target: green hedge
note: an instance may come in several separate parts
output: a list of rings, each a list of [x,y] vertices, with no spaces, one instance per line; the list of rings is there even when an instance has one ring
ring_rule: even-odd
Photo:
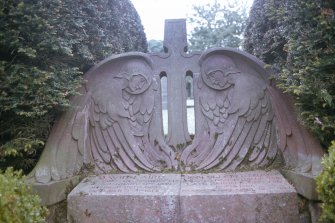
[[[324,156],[322,160],[323,171],[320,174],[317,178],[317,191],[319,194],[320,199],[323,201],[322,208],[322,213],[320,219],[321,222],[335,222],[335,141],[332,141],[332,144],[329,149],[329,154]]]
[[[48,213],[47,209],[40,204],[40,199],[37,195],[33,195],[30,187],[26,184],[25,179],[21,172],[15,172],[12,168],[8,168],[4,173],[0,173],[0,222],[9,223],[34,223],[45,222],[45,219]]]
[[[279,85],[284,91],[289,93],[294,96],[300,121],[318,137],[324,147],[328,148],[335,135],[335,18],[335,2],[332,0],[293,0],[289,1],[273,0],[255,0],[251,9],[249,22],[245,34],[244,49],[255,55],[273,67],[277,74],[277,78]]]
[[[4,169],[8,166],[13,166],[17,169],[24,169],[26,173],[34,166],[47,138],[56,116],[59,112],[69,107],[69,98],[76,94],[76,90],[82,83],[82,73],[99,61],[111,55],[128,51],[146,51],[147,47],[146,38],[138,14],[129,0],[101,0],[97,1],[83,0],[45,0],[41,1],[35,0],[0,0],[0,138],[0,169]]]

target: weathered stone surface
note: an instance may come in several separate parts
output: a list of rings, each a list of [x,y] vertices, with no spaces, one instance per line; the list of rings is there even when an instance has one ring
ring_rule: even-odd
[[[195,107],[200,111],[196,111],[198,115],[195,119],[198,125],[193,142],[183,150],[181,157],[182,162],[187,166],[186,170],[194,168],[197,170],[210,170],[214,168],[217,170],[234,170],[252,166],[260,168],[271,164],[278,154],[276,131],[274,120],[274,114],[269,93],[269,82],[263,75],[252,68],[249,63],[242,62],[239,57],[232,52],[229,52],[224,49],[213,49],[203,53],[199,59],[200,71],[200,75],[193,78],[196,84],[194,89],[195,99]]]
[[[196,57],[184,57],[183,53],[187,47],[186,28],[186,24],[183,19],[178,20],[165,20],[164,45],[168,51],[169,57],[158,57],[154,58],[156,64],[161,64],[161,71],[165,72],[167,76],[168,88],[168,134],[166,138],[167,143],[172,146],[181,145],[191,141],[187,128],[186,92],[185,83],[186,72],[194,67],[194,64],[199,55],[193,55]],[[173,63],[173,67],[169,65]]]
[[[319,200],[318,195],[316,191],[316,183],[315,176],[312,175],[308,173],[294,172],[296,171],[286,170],[281,170],[282,174],[287,178],[290,183],[292,183],[295,188],[299,194],[308,199],[313,200]]]
[[[80,90],[81,94],[72,98],[71,108],[60,117],[54,126],[40,160],[29,176],[42,196],[44,203],[50,205],[64,198],[67,181],[85,170],[96,174],[119,173],[145,173],[173,171],[236,171],[267,168],[275,163],[280,169],[283,165],[299,174],[295,176],[290,173],[299,193],[311,199],[315,198],[313,185],[305,173],[317,174],[320,169],[320,158],[323,152],[320,146],[297,121],[292,101],[270,82],[271,72],[255,57],[236,49],[214,48],[201,52],[188,53],[185,19],[166,20],[164,47],[164,53],[150,54],[135,52],[112,56],[101,62],[85,74],[85,85]],[[252,172],[231,174],[185,175],[156,174],[150,175],[105,175],[89,178],[78,186],[68,197],[69,219],[74,222],[249,222],[297,222],[296,196],[294,190],[277,172]],[[186,95],[185,82],[186,77],[192,77],[194,98],[195,134],[192,139],[187,129]],[[162,76],[167,76],[168,94],[168,133],[166,138],[162,130],[162,110],[160,80]]]
[[[229,222],[233,223],[240,222],[298,222],[298,217],[297,196],[293,187],[276,171],[267,172],[261,171],[255,171],[253,172],[227,173],[219,174],[198,174],[186,175],[182,178],[180,195],[181,217],[181,222],[196,223],[207,222]]]
[[[103,175],[96,177],[90,177],[83,180],[68,196],[68,218],[69,222],[74,222],[83,223],[88,222],[111,223],[138,223],[142,222],[145,223],[174,222],[178,222],[179,212],[179,208],[178,196],[180,184],[180,175],[174,174],[141,174],[139,175],[121,174],[115,175]]]
[[[36,183],[32,184],[32,188],[33,190],[41,199],[42,204],[48,206],[55,204],[62,201],[66,199],[66,195],[79,183],[79,176],[76,176],[71,178],[59,181],[55,181],[47,183],[48,184]]]
[[[148,174],[132,175],[128,174],[108,175],[87,178],[74,189],[68,197],[68,217],[71,222],[193,222],[199,223],[207,222],[298,222],[297,196],[293,187],[276,171],[267,172],[263,171],[255,171],[251,172],[200,174]]]
[[[300,172],[318,172],[322,150],[319,144],[298,124],[291,101],[270,83],[271,72],[265,68],[265,64],[251,55],[236,49],[222,48],[214,48],[201,52],[187,53],[187,41],[185,19],[166,20],[164,47],[165,53],[149,54],[136,52],[116,55],[101,62],[85,74],[86,84],[80,89],[82,93],[72,99],[72,108],[65,112],[53,128],[40,161],[30,175],[36,182],[45,184],[51,181],[58,181],[69,178],[78,173],[81,168],[94,165],[96,174],[115,172],[121,173],[162,172],[167,169],[172,170],[183,169],[183,171],[203,170],[207,171],[257,169],[268,167],[279,157],[283,157],[286,164]],[[185,83],[186,76],[193,78],[195,126],[195,138],[191,139],[187,130],[186,94]],[[161,76],[167,76],[168,88],[168,134],[165,138],[162,131],[162,111],[160,81]]]
[[[311,222],[314,223],[318,223],[319,221],[320,216],[322,211],[321,204],[321,202],[310,201],[308,205],[309,212],[311,217]]]

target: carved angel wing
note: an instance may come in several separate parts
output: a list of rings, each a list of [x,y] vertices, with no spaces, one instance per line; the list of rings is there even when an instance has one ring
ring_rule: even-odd
[[[95,163],[104,173],[112,168],[124,172],[151,171],[159,170],[162,159],[168,164],[169,162],[168,157],[162,157],[149,140],[149,128],[153,113],[155,100],[154,98],[157,87],[153,82],[153,75],[150,67],[141,62],[136,61],[134,62],[128,62],[119,74],[115,75],[111,78],[95,85],[92,94],[92,102],[90,108],[90,136],[92,156]],[[155,157],[161,157],[160,162]]]
[[[148,171],[154,170],[154,166],[145,154],[144,148],[152,148],[147,146],[148,142],[148,129],[154,106],[153,89],[150,82],[145,77],[140,74],[134,73],[124,73],[123,76],[117,76],[111,83],[105,82],[97,86],[97,90],[92,94],[92,102],[90,108],[90,122],[91,126],[90,137],[93,158],[95,163],[105,172],[111,167],[114,169],[118,169],[124,172],[135,172],[142,169]]]
[[[90,97],[84,86],[79,91],[81,95],[76,96],[71,99],[71,108],[62,114],[56,122],[52,129],[46,145],[40,159],[35,167],[28,176],[29,180],[41,183],[47,183],[50,181],[57,181],[72,177],[74,174],[79,172],[83,164],[90,162],[89,146],[87,134],[89,127],[88,113]]]
[[[34,170],[30,173],[30,177],[34,177],[38,182],[46,183],[52,180],[60,180],[68,178],[78,173],[83,165],[92,164],[98,168],[97,172],[121,171],[122,172],[155,171],[161,168],[172,168],[173,151],[163,141],[157,134],[150,134],[149,130],[155,113],[155,104],[160,102],[155,101],[157,86],[153,73],[150,58],[141,53],[129,53],[103,61],[84,76],[87,80],[86,86],[82,88],[81,95],[73,98],[71,109],[63,114],[54,126],[42,156]],[[159,119],[154,121],[159,124]]]
[[[186,165],[199,170],[207,170],[213,168],[220,170],[233,170],[242,166],[261,167],[270,164],[274,159],[277,153],[276,140],[276,131],[274,123],[274,117],[270,101],[266,91],[266,87],[262,81],[254,76],[242,73],[238,70],[230,59],[223,57],[219,62],[215,59],[211,65],[211,59],[207,65],[205,62],[201,77],[198,81],[199,97],[199,108],[205,122],[200,132],[196,134],[195,139],[191,145],[185,149],[182,155],[182,159]]]
[[[283,155],[287,169],[292,169],[298,172],[306,173],[310,173],[315,176],[322,170],[320,160],[324,153],[318,141],[299,123],[295,112],[293,100],[289,95],[285,95],[274,86],[269,86],[269,94],[273,103],[276,116],[276,119],[279,131],[278,132],[278,145]]]

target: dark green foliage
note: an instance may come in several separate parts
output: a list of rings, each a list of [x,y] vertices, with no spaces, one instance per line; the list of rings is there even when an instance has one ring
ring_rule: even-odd
[[[36,161],[37,156],[41,151],[48,135],[57,113],[69,107],[69,98],[76,94],[76,90],[82,83],[82,73],[88,70],[92,65],[112,54],[130,51],[146,51],[147,45],[145,35],[137,13],[130,1],[104,0],[97,1],[83,0],[45,0],[41,1],[33,0],[20,1],[16,0],[0,0],[0,137],[0,169],[12,164],[17,168],[23,168],[27,171],[33,166]]]
[[[153,53],[160,53],[164,52],[163,45],[163,41],[159,40],[152,40],[154,39],[148,41],[148,52]]]
[[[25,177],[23,177],[21,172],[14,172],[12,168],[8,168],[5,173],[0,173],[0,222],[13,223],[44,223],[48,212],[47,209],[40,204],[41,201],[38,195],[33,195],[30,187],[26,183]]]
[[[326,223],[331,222],[335,222],[335,141],[332,141],[332,145],[328,148],[329,154],[324,156],[322,160],[322,163],[323,169],[319,176],[318,176],[316,180],[317,184],[317,191],[321,200],[323,201],[322,206],[323,211],[320,218],[320,222],[324,222]]]
[[[240,1],[235,1],[228,5],[220,5],[220,3],[215,0],[212,4],[201,5],[197,6],[193,6],[194,14],[190,17],[188,19],[191,25],[196,27],[192,31],[189,39],[189,50],[203,50],[212,47],[233,47],[237,48],[241,45],[242,39],[242,34],[245,28],[246,24],[247,17],[245,5]]]
[[[256,56],[266,63],[271,64],[276,71],[279,72],[283,63],[286,61],[287,53],[284,49],[284,45],[286,44],[287,40],[282,32],[283,27],[279,27],[279,19],[272,19],[272,15],[270,15],[270,11],[274,10],[276,4],[281,6],[285,3],[281,1],[272,2],[274,1],[270,0],[272,4],[265,0],[254,0],[251,10],[249,14],[249,21],[246,29],[244,35],[244,39],[243,48],[248,52]],[[271,10],[268,8],[272,6]]]
[[[255,0],[250,15],[250,20],[245,33],[245,41],[244,46],[245,50],[255,55],[273,67],[277,74],[278,84],[284,91],[292,94],[295,98],[299,116],[302,123],[314,133],[325,147],[328,147],[335,134],[335,18],[334,12],[335,6],[332,0],[323,1],[305,0],[292,0],[288,1],[272,0],[267,1],[263,0]]]

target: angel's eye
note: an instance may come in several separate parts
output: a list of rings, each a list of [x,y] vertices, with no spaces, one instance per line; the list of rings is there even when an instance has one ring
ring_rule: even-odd
[[[207,76],[212,77],[216,77],[225,76],[223,71],[221,70],[213,70],[215,71],[210,71],[207,75]]]
[[[129,85],[130,90],[134,92],[140,90],[142,90],[145,86],[147,81],[145,77],[141,74],[136,74],[132,76],[130,80]]]
[[[140,77],[140,82],[145,82],[147,80],[140,74],[139,73]]]
[[[214,72],[211,72],[207,73],[207,76],[211,77],[214,76]]]

